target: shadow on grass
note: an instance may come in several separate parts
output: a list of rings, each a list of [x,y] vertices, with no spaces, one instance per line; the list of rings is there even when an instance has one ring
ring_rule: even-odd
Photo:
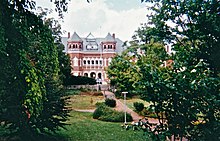
[[[70,139],[67,137],[65,137],[55,133],[43,134],[38,134],[34,136],[25,135],[21,136],[19,136],[19,135],[15,133],[11,133],[7,132],[7,133],[0,134],[1,135],[0,137],[0,141],[67,141]],[[5,130],[4,132],[6,132]]]

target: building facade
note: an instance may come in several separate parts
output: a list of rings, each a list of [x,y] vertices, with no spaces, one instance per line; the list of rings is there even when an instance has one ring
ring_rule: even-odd
[[[117,54],[121,54],[121,52],[126,48],[123,48],[123,43],[120,39],[115,37],[115,33],[111,35],[109,32],[106,37],[102,38],[95,38],[90,32],[88,36],[84,38],[79,36],[75,31],[72,35],[71,37],[69,32],[68,37],[64,37],[63,36],[62,41],[65,46],[65,51],[70,57],[72,69],[72,74],[76,76],[86,76],[95,78],[98,82],[102,82],[103,84],[108,83],[108,78],[106,72],[106,70],[110,64],[113,57]]]

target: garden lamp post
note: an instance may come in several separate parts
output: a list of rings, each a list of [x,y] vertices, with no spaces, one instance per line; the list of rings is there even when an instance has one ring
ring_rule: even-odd
[[[124,110],[125,114],[124,112],[125,122],[124,121],[125,125],[127,123],[126,120],[126,94],[129,92],[122,92],[122,93],[124,96]]]

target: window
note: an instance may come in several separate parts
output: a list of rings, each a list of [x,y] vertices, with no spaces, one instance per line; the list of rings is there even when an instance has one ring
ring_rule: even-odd
[[[98,45],[93,45],[92,49],[93,48],[94,49],[98,49]]]
[[[86,64],[86,60],[84,60],[83,63]]]
[[[94,60],[92,60],[92,64],[94,64]]]
[[[88,60],[87,63],[90,64],[90,60]]]
[[[102,60],[100,60],[100,64],[102,64]]]
[[[104,45],[104,49],[106,49],[106,45]]]
[[[81,45],[79,45],[79,48],[81,48]]]
[[[93,47],[91,45],[87,45],[87,49],[91,50],[90,49]]]
[[[73,48],[75,48],[75,44],[73,44]]]
[[[96,60],[96,64],[98,64],[98,60]]]

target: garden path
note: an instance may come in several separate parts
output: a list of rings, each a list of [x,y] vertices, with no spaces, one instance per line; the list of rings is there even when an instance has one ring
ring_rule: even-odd
[[[116,98],[115,97],[114,93],[113,93],[109,91],[102,91],[103,95],[107,98],[112,98],[116,100],[116,107],[114,109],[118,111],[124,111],[126,108],[126,112],[130,114],[131,114],[132,117],[135,123],[136,122],[140,120],[138,119],[144,119],[144,117],[139,115],[131,109],[125,105],[121,101]],[[157,124],[159,123],[157,119],[152,118],[148,118],[148,120],[150,123]]]
[[[124,111],[126,108],[126,112],[130,114],[131,114],[132,117],[134,122],[136,122],[140,120],[138,119],[142,119],[143,121],[144,117],[139,115],[131,109],[125,105],[124,104],[124,103],[120,101],[120,100],[115,97],[114,93],[113,93],[109,91],[102,91],[104,97],[107,98],[111,98],[116,100],[116,107],[114,109],[118,111]],[[94,109],[74,109],[75,111],[84,112],[93,112],[96,110]],[[153,124],[157,124],[159,123],[157,119],[152,118],[148,118],[148,121]]]

